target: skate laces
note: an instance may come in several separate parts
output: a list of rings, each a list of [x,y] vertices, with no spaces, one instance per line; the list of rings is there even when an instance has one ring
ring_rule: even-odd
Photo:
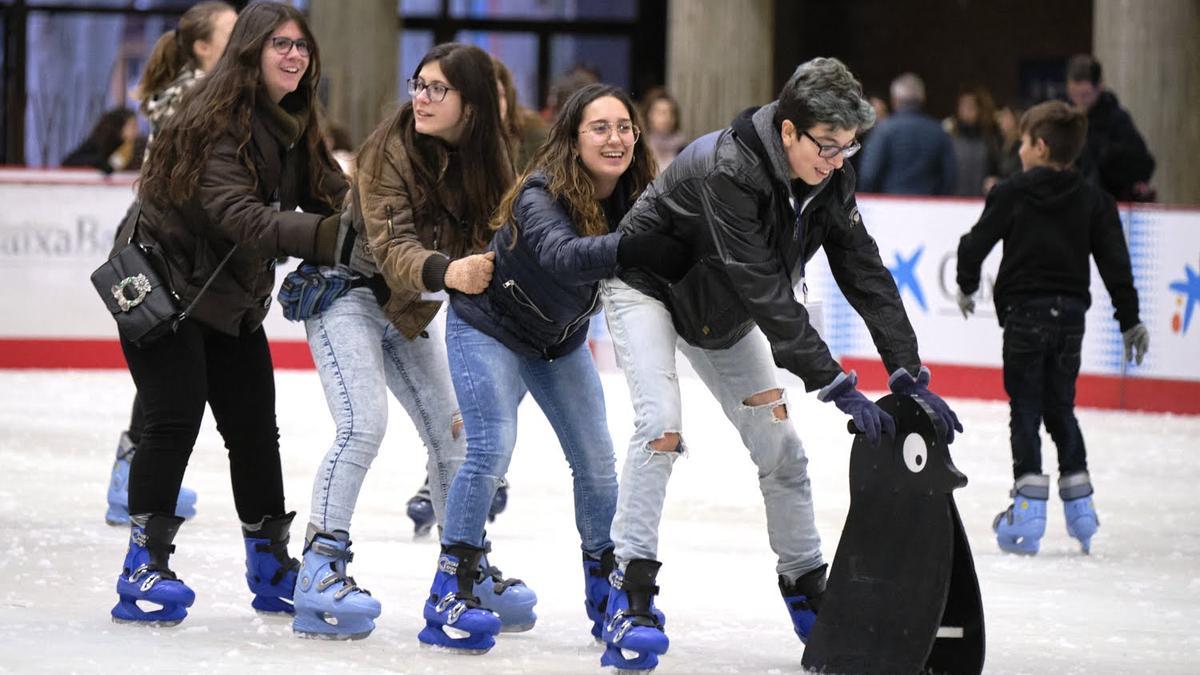
[[[494,591],[497,595],[501,594],[510,587],[525,584],[520,578],[504,578],[502,571],[497,567],[491,564],[480,568],[476,581],[480,582],[490,577],[494,583]]]

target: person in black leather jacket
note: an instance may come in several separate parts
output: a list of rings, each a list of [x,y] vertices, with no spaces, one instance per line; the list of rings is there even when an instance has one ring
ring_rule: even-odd
[[[805,304],[805,263],[822,247],[839,287],[867,324],[895,390],[920,395],[939,413],[939,424],[949,440],[961,426],[946,404],[927,389],[929,373],[921,364],[917,342],[894,283],[860,217],[854,197],[855,177],[845,158],[858,151],[857,135],[872,126],[876,115],[851,72],[836,59],[817,58],[798,67],[774,103],[741,113],[730,127],[708,134],[689,145],[643,194],[620,225],[624,233],[658,232],[688,241],[695,253],[692,263],[681,279],[672,280],[644,270],[623,270],[617,280],[602,283],[605,310],[618,359],[629,382],[635,408],[635,430],[623,468],[613,532],[619,566],[656,558],[658,528],[672,463],[684,452],[675,350],[682,350],[737,428],[759,471],[771,544],[778,557],[779,584],[800,639],[806,640],[823,592],[825,574],[802,444],[788,417],[785,393],[776,380],[775,366],[791,370],[823,401],[833,401],[874,441],[895,429],[891,418],[856,390],[856,373],[844,373],[812,325]]]

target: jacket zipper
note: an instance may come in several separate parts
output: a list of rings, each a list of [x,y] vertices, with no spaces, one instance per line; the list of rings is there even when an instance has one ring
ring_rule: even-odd
[[[503,283],[502,287],[508,289],[518,303],[523,305],[534,311],[541,319],[549,323],[554,323],[529,297],[517,284],[515,280],[508,280]]]
[[[393,218],[394,216],[394,211],[392,205],[388,205],[385,207],[386,221],[389,237],[395,237]]]

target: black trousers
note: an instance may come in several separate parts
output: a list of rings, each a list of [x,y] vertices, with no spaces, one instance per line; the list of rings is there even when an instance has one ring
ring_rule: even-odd
[[[129,509],[131,514],[173,514],[178,492],[201,425],[206,402],[210,407],[228,452],[233,493],[240,521],[250,523],[285,513],[276,415],[273,367],[264,330],[260,327],[250,334],[232,337],[213,330],[191,319],[181,323],[179,331],[141,348],[121,340],[124,353],[137,390],[145,423],[131,467],[129,486]]]
[[[1086,308],[1083,302],[1075,298],[1049,297],[1024,302],[1008,310],[1003,333],[1003,372],[1005,389],[1010,398],[1010,427],[1014,478],[1031,473],[1042,474],[1040,425],[1043,421],[1057,449],[1060,475],[1087,470],[1085,445],[1074,411],[1077,378],[1080,370],[1082,337],[1084,333]]]

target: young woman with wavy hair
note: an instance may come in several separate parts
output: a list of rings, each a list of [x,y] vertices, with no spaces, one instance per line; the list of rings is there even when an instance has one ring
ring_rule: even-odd
[[[134,97],[140,101],[140,109],[150,122],[151,131],[147,144],[147,156],[158,131],[180,106],[183,96],[197,83],[204,73],[212,70],[223,53],[237,17],[236,10],[228,3],[216,0],[202,2],[188,9],[181,17],[176,28],[163,34],[156,43],[145,67]],[[128,500],[128,481],[131,462],[141,438],[144,422],[140,402],[135,394],[129,425],[120,437],[108,487],[106,521],[109,525],[127,525],[129,521]],[[186,518],[195,515],[196,492],[181,486],[176,506],[176,515]]]
[[[442,292],[479,293],[491,278],[492,254],[481,253],[491,235],[488,220],[513,178],[502,131],[491,58],[477,47],[452,42],[433,47],[414,71],[408,88],[413,100],[377,128],[360,150],[350,217],[345,220],[337,266],[317,268],[316,273],[346,281],[352,288],[319,313],[304,319],[309,343],[337,431],[315,478],[293,628],[296,634],[341,639],[367,637],[381,611],[381,605],[348,576],[351,519],[365,476],[379,451],[388,422],[388,390],[405,409],[427,450],[433,520],[441,517],[449,482],[464,458],[465,444],[436,316],[442,303],[428,296]],[[525,625],[535,598],[524,584],[504,581],[493,567],[476,571],[481,592],[513,629]]]
[[[621,266],[648,266],[666,273],[681,243],[653,233],[650,241],[613,232],[623,213],[654,177],[654,160],[639,140],[638,115],[630,97],[617,87],[592,84],[570,98],[529,167],[505,197],[492,221],[495,234],[487,252],[495,257],[495,270],[487,287],[479,294],[452,293],[446,328],[451,375],[465,425],[467,455],[449,490],[440,559],[424,611],[426,626],[418,637],[424,643],[475,653],[489,650],[502,625],[474,593],[471,570],[485,551],[484,526],[492,496],[508,468],[516,436],[517,404],[528,390],[552,423],[573,474],[576,523],[582,542],[588,614],[596,637],[608,588],[603,569],[611,569],[612,547],[609,532],[617,495],[615,461],[599,378],[586,343],[589,319],[599,308],[598,281],[613,275]],[[637,254],[654,248],[654,256]]]
[[[287,4],[264,2],[251,5],[238,17],[222,59],[189,95],[193,98],[166,123],[142,172],[139,195],[142,202],[135,233],[131,217],[123,229],[122,242],[132,233],[157,263],[183,306],[195,304],[175,332],[140,346],[122,339],[122,348],[142,402],[146,422],[141,444],[132,462],[129,485],[130,543],[117,587],[120,600],[111,612],[116,621],[177,623],[185,618],[195,593],[169,569],[169,557],[182,519],[174,515],[178,492],[207,403],[228,450],[234,499],[247,553],[246,580],[254,597],[251,605],[260,611],[290,613],[298,563],[287,554],[288,530],[295,513],[285,513],[272,364],[262,323],[270,305],[275,259],[285,255],[332,261],[338,218],[335,213],[347,186],[320,138],[315,93],[320,74],[319,52],[302,14]],[[139,600],[161,607],[151,611],[140,608]]]

